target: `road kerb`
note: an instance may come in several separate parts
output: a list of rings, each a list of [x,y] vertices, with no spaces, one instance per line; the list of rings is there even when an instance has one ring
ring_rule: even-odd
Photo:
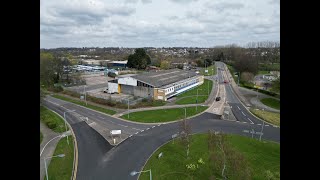
[[[69,127],[74,138],[74,158],[73,165],[72,180],[76,180],[77,171],[78,163],[78,151],[77,140],[73,130],[70,124],[65,120],[65,121]],[[53,112],[63,119],[64,119],[61,115],[54,111],[50,109],[49,110]]]

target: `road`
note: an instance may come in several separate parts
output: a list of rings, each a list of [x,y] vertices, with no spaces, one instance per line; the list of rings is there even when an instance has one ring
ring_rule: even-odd
[[[173,134],[176,134],[179,130],[179,122],[154,125],[139,124],[125,121],[67,102],[51,97],[47,97],[44,105],[63,116],[63,112],[67,110],[75,110],[75,112],[67,113],[66,118],[71,125],[77,138],[79,153],[77,179],[107,179],[111,180],[126,179],[132,180],[138,178],[138,176],[129,176],[130,172],[134,170],[140,171],[148,159],[157,148],[170,140]],[[210,130],[220,131],[224,133],[241,135],[251,137],[251,134],[245,132],[253,130],[260,133],[262,121],[252,116],[244,106],[240,102],[231,89],[230,85],[226,84],[226,90],[227,100],[231,107],[238,121],[233,121],[221,120],[220,116],[207,112],[188,120],[191,126],[192,133],[204,133]],[[111,129],[121,129],[126,138],[123,142],[116,146],[111,145],[98,133],[88,125],[83,117],[88,117],[91,121],[99,123],[102,128]],[[280,142],[280,128],[266,123],[263,132],[262,139]],[[218,78],[221,83],[224,79],[222,72],[218,72]],[[254,134],[253,136],[256,138],[260,135]],[[217,66],[222,66],[223,64],[217,63]]]
[[[235,94],[233,89],[232,88],[230,83],[227,83],[226,82],[225,86],[227,98],[227,101],[231,108],[233,113],[237,120],[243,123],[256,124],[261,125],[263,122],[259,119],[252,115],[247,108],[243,106],[243,105],[240,101]],[[218,79],[220,83],[224,83],[224,80],[227,80],[229,82],[229,79],[224,71],[226,70],[225,65],[221,62],[216,62],[216,66],[221,70],[216,71],[218,72]],[[271,124],[266,122],[264,123],[268,126],[275,126]]]

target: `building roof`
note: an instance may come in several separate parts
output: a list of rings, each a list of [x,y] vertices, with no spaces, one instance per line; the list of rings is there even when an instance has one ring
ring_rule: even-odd
[[[183,70],[177,69],[172,69],[170,70],[166,70],[154,72],[150,72],[139,74],[131,77],[155,87],[160,87],[173,83],[192,77],[197,76],[196,72]]]
[[[123,61],[111,61],[110,63],[123,64],[127,64],[127,60]]]

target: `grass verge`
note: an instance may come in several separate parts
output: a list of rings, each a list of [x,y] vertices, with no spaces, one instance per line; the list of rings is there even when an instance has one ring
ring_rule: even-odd
[[[209,84],[209,93],[211,92],[213,83],[211,80],[204,79],[204,83],[203,84],[192,89],[181,94],[177,95],[177,98],[190,96],[196,96],[197,94],[197,89],[199,89],[198,91],[198,95],[208,95],[208,82]]]
[[[261,99],[261,101],[263,104],[272,108],[280,110],[280,101],[272,98],[265,98]]]
[[[92,109],[106,114],[112,115],[116,113],[117,112],[109,109],[108,109],[96,106],[89,104],[85,105],[87,104],[85,102],[76,100],[69,98],[59,95],[55,94],[56,95],[51,95],[54,97],[58,99],[59,99],[70,102],[76,104]]]
[[[183,119],[185,115],[185,111],[184,108],[175,108],[171,109],[166,109],[152,110],[136,112],[130,113],[128,119],[128,114],[123,115],[119,118],[122,118],[128,120],[137,122],[150,123],[166,122],[173,121],[181,119]],[[209,107],[207,106],[198,106],[198,110],[196,112],[196,107],[188,107],[186,108],[187,114],[186,112],[187,117],[189,117],[199,113],[207,109]]]
[[[48,128],[49,128],[55,132],[62,133],[60,132],[65,132],[65,123],[63,119],[56,114],[50,110],[43,106],[40,106],[40,120],[46,124]],[[67,128],[68,130],[68,127]]]
[[[150,158],[146,164],[143,170],[152,170],[152,176],[157,178],[159,180],[168,180],[173,179],[177,180],[208,179],[213,174],[221,174],[221,172],[213,172],[209,165],[209,155],[207,139],[208,139],[207,134],[197,134],[192,136],[192,140],[190,146],[189,158],[186,158],[185,149],[175,140],[174,144],[172,141],[159,148]],[[280,144],[272,142],[266,141],[261,142],[257,140],[237,135],[227,135],[227,142],[237,151],[243,154],[249,165],[252,172],[252,179],[257,180],[267,179],[266,176],[266,171],[269,171],[274,174],[280,172]],[[198,169],[191,171],[186,168],[186,165],[191,163],[196,164],[201,157],[205,164],[200,164]],[[147,172],[141,174],[139,180],[149,180],[149,173]],[[163,155],[159,160],[157,156],[162,152]]]
[[[67,138],[65,137],[60,140],[57,145],[53,156],[61,154],[65,154],[65,156],[61,158],[60,157],[56,157],[52,158],[50,164],[48,168],[48,175],[49,179],[53,180],[70,179],[72,175],[73,164],[74,154],[74,150],[73,137],[69,135],[69,146],[67,143]]]
[[[43,139],[43,135],[40,131],[40,145]]]
[[[259,110],[251,108],[250,109],[250,110],[253,114],[262,119],[275,125],[280,126],[280,113],[271,112]]]
[[[196,99],[197,101],[197,97],[195,96],[190,96],[192,97],[187,97],[181,98],[174,103],[180,105],[187,104],[195,104],[197,103]],[[206,101],[208,97],[207,95],[203,96],[198,96],[198,103],[202,103]]]
[[[211,76],[216,74],[216,68],[213,64],[212,66],[210,66],[207,68],[205,68],[201,69],[200,73],[205,76]],[[205,72],[206,69],[208,69],[208,73]]]

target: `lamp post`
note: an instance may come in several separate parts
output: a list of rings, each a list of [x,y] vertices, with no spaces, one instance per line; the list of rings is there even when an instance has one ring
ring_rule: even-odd
[[[197,89],[197,93],[196,104],[197,104],[196,107],[196,111],[197,113],[198,101],[198,90],[203,90],[201,89]]]
[[[66,118],[66,113],[69,112],[73,112],[76,110],[69,110],[64,112],[65,128],[67,132],[67,128],[66,121],[67,123]],[[68,136],[67,137],[67,142],[69,146]]]
[[[129,103],[129,98],[127,99],[128,101],[128,120],[129,118],[129,112],[130,114],[129,107],[130,104]]]
[[[134,175],[144,172],[148,172],[149,171],[150,173],[150,180],[152,180],[152,174],[151,169],[145,171],[135,172],[137,171],[133,171],[129,174],[132,176],[136,176]]]
[[[57,157],[62,158],[66,155],[64,154],[60,154],[58,155],[44,158],[45,167],[46,175],[46,179],[48,180],[48,175],[46,163],[46,160],[52,158]]]
[[[86,106],[87,106],[86,93],[86,89],[85,91],[86,85],[84,85],[84,94]]]

